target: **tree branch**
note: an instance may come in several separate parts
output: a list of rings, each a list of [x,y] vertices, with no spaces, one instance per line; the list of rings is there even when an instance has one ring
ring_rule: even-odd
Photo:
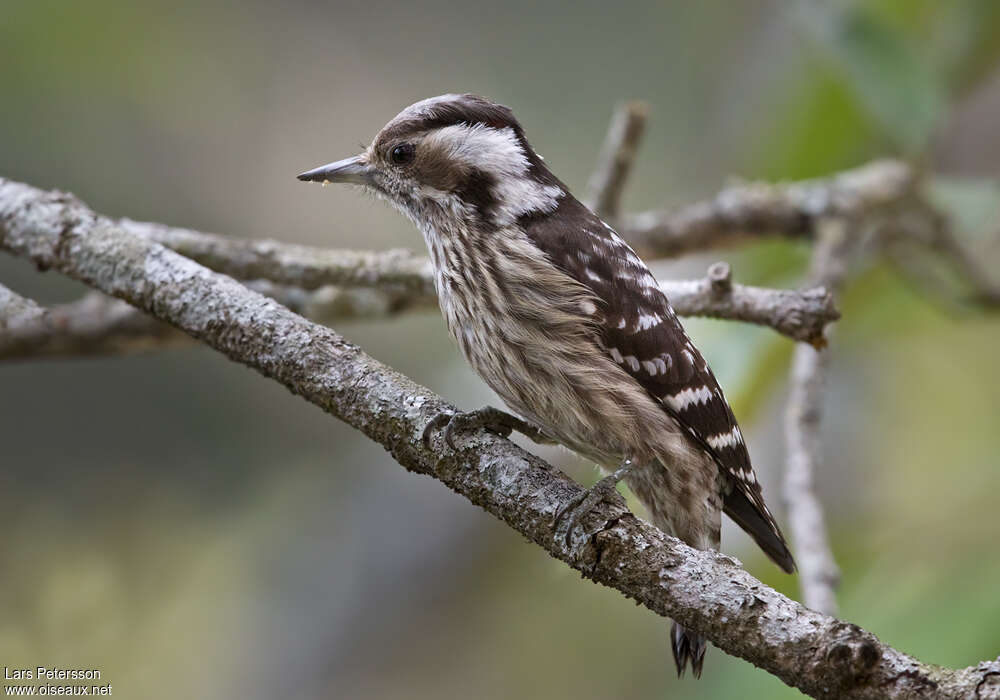
[[[822,506],[815,492],[813,476],[821,463],[821,419],[824,382],[828,361],[828,351],[799,344],[795,348],[790,375],[790,387],[785,419],[787,455],[783,492],[791,535],[799,569],[799,582],[806,606],[833,615],[837,613],[836,590],[840,576],[829,542]],[[837,217],[818,222],[817,240],[813,253],[810,277],[813,282],[824,285],[834,293],[839,292],[847,274],[848,258],[857,245],[857,232],[851,222]]]
[[[269,240],[238,239],[159,224],[122,219],[118,223],[121,228],[135,235],[161,244],[212,269],[243,280],[267,279],[277,284],[313,289],[328,285],[379,288],[397,294],[408,294],[429,297],[434,295],[433,278],[429,260],[402,249],[381,252],[328,249]]]
[[[793,339],[819,347],[825,344],[824,327],[840,318],[831,294],[822,287],[813,287],[799,291],[771,289],[741,285],[732,282],[730,266],[723,261],[712,265],[705,279],[689,281],[666,281],[659,284],[677,311],[683,316],[706,316],[722,319],[737,320],[767,326]]]
[[[984,689],[995,698],[1000,692],[1000,659],[957,671],[924,664],[882,643],[866,631],[799,605],[757,581],[728,556],[694,550],[610,503],[599,505],[569,540],[553,526],[554,515],[582,493],[581,488],[552,467],[504,439],[482,431],[460,439],[458,451],[446,450],[439,435],[428,448],[421,439],[422,428],[439,412],[452,409],[441,398],[371,358],[330,329],[305,320],[278,303],[149,240],[143,240],[97,217],[74,197],[59,193],[39,195],[34,188],[0,179],[0,248],[31,260],[42,269],[54,269],[138,307],[270,378],[381,443],[404,468],[434,477],[499,518],[538,545],[595,581],[614,587],[651,610],[707,636],[723,650],[744,658],[812,696],[824,698],[966,698]]]
[[[816,222],[825,217],[840,217],[857,219],[870,212],[890,207],[912,197],[918,180],[912,169],[902,161],[880,160],[825,178],[785,184],[754,182],[727,187],[709,200],[666,211],[652,211],[624,217],[618,224],[618,230],[640,254],[655,256],[675,256],[694,250],[703,250],[729,244],[738,239],[774,235],[793,237],[807,237],[814,231]]]
[[[623,189],[632,166],[644,129],[648,114],[648,105],[638,100],[622,104],[617,108],[610,124],[606,139],[598,158],[598,163],[588,183],[588,193],[585,203],[602,218],[613,219],[618,216]]]
[[[123,302],[97,293],[89,293],[78,301],[46,309],[0,285],[0,359],[26,359],[133,352],[183,341],[188,336]],[[31,309],[30,313],[16,314],[18,306]]]
[[[191,338],[128,304],[97,292],[92,292],[73,302],[45,308],[15,294],[0,285],[0,361],[116,354],[140,352],[162,347],[190,343]],[[309,290],[277,285],[264,279],[245,283],[248,287],[276,300],[296,313],[327,325],[340,320],[389,316],[435,300],[423,297],[396,296],[372,289],[346,289],[330,286]],[[17,316],[18,307],[30,305],[34,313]],[[4,324],[5,315],[15,316]]]
[[[33,301],[19,296],[7,287],[0,285],[0,331],[5,331],[9,329],[36,322],[39,318],[44,317],[45,310]]]

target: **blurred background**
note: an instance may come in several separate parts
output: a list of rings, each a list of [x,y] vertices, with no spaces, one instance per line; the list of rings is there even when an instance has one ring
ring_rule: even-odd
[[[0,176],[73,192],[99,212],[230,234],[341,247],[422,249],[418,233],[394,211],[349,189],[306,187],[293,178],[303,170],[353,153],[403,106],[443,92],[478,91],[512,107],[556,173],[582,194],[615,103],[630,97],[649,101],[653,113],[624,205],[630,211],[688,202],[711,194],[732,177],[790,179],[819,175],[886,155],[909,157],[939,173],[934,192],[968,241],[986,254],[1000,218],[1000,4],[990,0],[606,2],[355,2],[184,0],[0,0]],[[404,472],[383,450],[275,384],[205,348],[191,346],[133,356],[0,365],[0,664],[99,667],[118,697],[505,698],[796,697],[798,693],[742,661],[711,651],[701,683],[674,678],[666,622],[611,591],[591,584],[439,484]],[[841,615],[927,662],[963,667],[1000,654],[1000,520],[997,516],[1000,442],[1000,321],[954,300],[929,297],[884,264],[865,265],[847,290],[832,356],[820,490],[842,574]],[[791,342],[766,329],[701,320],[687,323],[733,401],[771,504],[781,512],[782,415]],[[343,323],[336,328],[375,356],[467,409],[497,401],[463,364],[435,311],[390,320]],[[779,286],[798,284],[809,254],[800,242],[767,241],[655,266],[663,277],[697,276],[715,259],[730,260],[740,281]],[[45,304],[77,298],[83,287],[0,255],[0,282]],[[766,582],[795,597],[796,586],[730,526],[723,546]],[[597,478],[593,468],[564,452],[532,447],[585,484]]]

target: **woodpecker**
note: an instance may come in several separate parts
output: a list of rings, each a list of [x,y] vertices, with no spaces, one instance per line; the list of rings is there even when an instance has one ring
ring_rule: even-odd
[[[483,426],[507,436],[514,428],[537,440],[561,443],[609,472],[576,506],[584,510],[609,497],[622,477],[659,528],[698,549],[719,550],[722,511],[742,527],[777,565],[790,574],[795,566],[784,537],[765,503],[738,423],[711,369],[685,331],[649,268],[614,230],[574,197],[532,148],[512,111],[481,96],[449,94],[416,102],[392,119],[361,154],[304,172],[299,180],[357,184],[392,204],[418,226],[429,250],[439,304],[448,328],[471,366],[519,418],[490,407],[469,413],[440,416],[429,424],[424,436],[441,427],[450,446],[456,432]],[[674,623],[670,637],[679,676],[688,666],[700,678],[707,640]]]

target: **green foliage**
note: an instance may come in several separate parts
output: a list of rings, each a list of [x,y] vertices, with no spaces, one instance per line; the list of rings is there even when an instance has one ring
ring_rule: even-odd
[[[912,39],[861,5],[851,5],[841,8],[824,3],[810,1],[804,4],[804,23],[815,37],[824,55],[855,96],[858,104],[868,112],[877,125],[879,132],[905,154],[916,155],[923,150],[944,106],[942,86],[933,69]]]

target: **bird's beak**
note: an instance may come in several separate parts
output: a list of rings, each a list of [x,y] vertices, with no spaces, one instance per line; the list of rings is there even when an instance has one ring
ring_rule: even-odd
[[[309,170],[298,175],[298,179],[304,181],[358,184],[370,186],[374,185],[374,169],[362,160],[361,156],[354,156]]]

